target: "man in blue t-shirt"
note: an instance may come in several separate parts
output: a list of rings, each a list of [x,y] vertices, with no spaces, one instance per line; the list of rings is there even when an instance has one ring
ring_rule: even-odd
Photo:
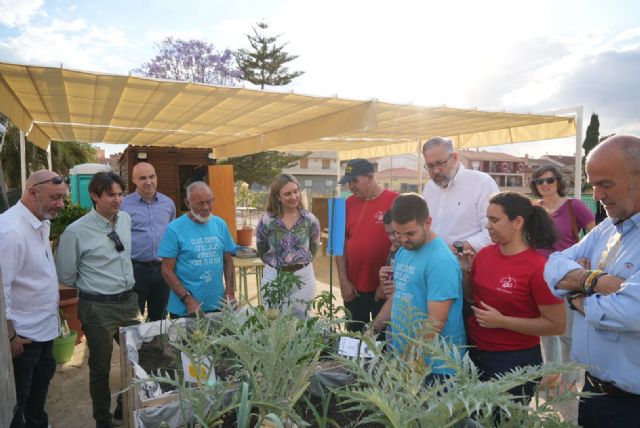
[[[207,312],[218,310],[222,305],[224,299],[235,301],[234,280],[234,267],[232,255],[236,247],[226,224],[221,218],[211,215],[213,200],[212,192],[206,183],[198,181],[188,185],[186,203],[191,211],[168,224],[157,254],[162,258],[162,275],[171,288],[168,306],[168,311],[173,318],[193,315],[200,311]],[[226,289],[222,283],[223,275]]]
[[[433,322],[436,332],[451,344],[458,347],[460,353],[465,353],[466,338],[462,313],[462,276],[459,263],[444,241],[430,229],[431,221],[426,203],[422,197],[414,193],[407,193],[397,197],[391,208],[392,221],[396,237],[402,246],[396,254],[393,275],[395,289],[392,301],[387,303],[373,324],[375,330],[381,329],[390,317],[394,333],[392,337],[393,348],[400,353],[404,353],[407,347],[407,340],[405,336],[414,337],[421,333],[426,340],[433,338],[435,332],[420,330],[423,325],[420,321],[428,319]],[[425,355],[425,363],[433,367],[431,372],[435,377],[456,374],[452,368],[444,367],[442,361],[431,359]]]

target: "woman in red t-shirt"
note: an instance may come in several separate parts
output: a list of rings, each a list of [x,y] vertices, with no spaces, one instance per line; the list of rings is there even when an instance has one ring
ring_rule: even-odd
[[[556,232],[552,221],[544,208],[535,205],[523,195],[513,192],[503,192],[492,197],[487,212],[488,221],[487,228],[494,244],[481,249],[474,257],[470,252],[460,257],[463,268],[470,265],[472,269],[465,269],[463,282],[465,297],[472,305],[473,314],[467,319],[467,332],[469,343],[474,346],[469,350],[470,357],[479,370],[481,380],[488,380],[515,368],[542,364],[539,336],[562,334],[565,327],[565,319],[562,301],[553,296],[543,278],[545,258],[534,249],[551,246],[556,239]],[[510,390],[513,395],[524,396],[522,402],[528,404],[534,391],[535,384],[531,382]]]

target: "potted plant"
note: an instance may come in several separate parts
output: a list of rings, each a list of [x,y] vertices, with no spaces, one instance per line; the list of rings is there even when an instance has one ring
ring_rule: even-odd
[[[72,357],[77,337],[77,332],[73,330],[70,330],[66,317],[65,312],[59,309],[60,331],[60,336],[59,336],[53,340],[53,354],[57,364],[62,364],[68,362]]]
[[[237,244],[243,246],[250,246],[253,238],[253,229],[251,221],[251,213],[250,211],[252,199],[252,194],[248,183],[240,181],[237,186],[236,195],[238,206],[242,207],[241,214],[241,227],[237,229]]]

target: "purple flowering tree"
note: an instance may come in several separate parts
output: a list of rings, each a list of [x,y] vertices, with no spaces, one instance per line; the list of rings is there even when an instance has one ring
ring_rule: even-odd
[[[132,73],[154,78],[229,86],[239,83],[243,73],[237,68],[235,63],[234,52],[228,49],[221,52],[215,50],[213,44],[198,40],[184,40],[168,37],[158,44],[159,52],[152,60],[143,64],[140,68],[132,70]]]

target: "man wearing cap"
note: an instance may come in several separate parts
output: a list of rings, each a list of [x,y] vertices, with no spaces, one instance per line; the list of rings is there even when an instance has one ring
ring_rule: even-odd
[[[384,214],[388,211],[396,197],[397,193],[384,189],[375,181],[373,164],[364,159],[353,159],[347,163],[344,176],[339,183],[343,185],[347,183],[352,195],[346,200],[346,222],[344,255],[336,257],[336,262],[341,292],[345,307],[350,311],[352,320],[346,327],[351,331],[361,331],[367,323],[374,319],[385,301],[379,298],[384,293],[376,294],[379,284],[379,269],[385,265],[389,250],[391,245],[383,224]]]
[[[423,191],[423,196],[426,201],[433,220],[432,229],[437,235],[441,237],[454,253],[459,252],[454,247],[454,242],[459,242],[465,250],[472,250],[476,252],[491,242],[486,226],[487,222],[487,209],[491,195],[500,192],[497,183],[485,172],[466,169],[458,159],[458,153],[454,150],[453,143],[450,139],[436,136],[424,143],[422,150],[426,168],[431,179],[426,185]]]
[[[26,182],[26,189],[20,201],[0,216],[0,267],[10,348],[13,366],[17,401],[14,411],[11,427],[38,426],[48,426],[48,420],[45,407],[49,383],[55,372],[56,364],[52,351],[54,338],[59,336],[58,304],[59,298],[57,277],[49,238],[50,222],[64,206],[64,199],[67,194],[67,186],[62,177],[51,171],[43,170],[34,173]]]
[[[89,381],[94,417],[97,428],[112,427],[114,421],[120,422],[122,418],[121,395],[118,395],[117,404],[113,417],[110,412],[111,394],[109,383],[113,340],[118,340],[118,328],[139,323],[140,315],[137,296],[132,290],[134,283],[134,275],[131,260],[131,220],[127,213],[120,211],[124,183],[121,177],[112,172],[100,172],[93,176],[88,187],[94,208],[87,214],[68,226],[60,238],[55,260],[59,280],[63,285],[79,288],[78,314],[86,338],[89,351]]]
[[[140,162],[135,165],[132,172],[132,180],[136,187],[136,191],[129,194],[122,201],[121,210],[129,214],[132,221],[132,245],[131,252],[135,281],[134,290],[138,297],[140,312],[144,313],[146,304],[147,310],[147,318],[152,322],[163,318],[169,296],[169,287],[161,273],[161,260],[158,255],[158,248],[162,237],[167,226],[176,217],[176,208],[174,202],[168,197],[157,191],[157,176],[154,168],[150,163]]]

